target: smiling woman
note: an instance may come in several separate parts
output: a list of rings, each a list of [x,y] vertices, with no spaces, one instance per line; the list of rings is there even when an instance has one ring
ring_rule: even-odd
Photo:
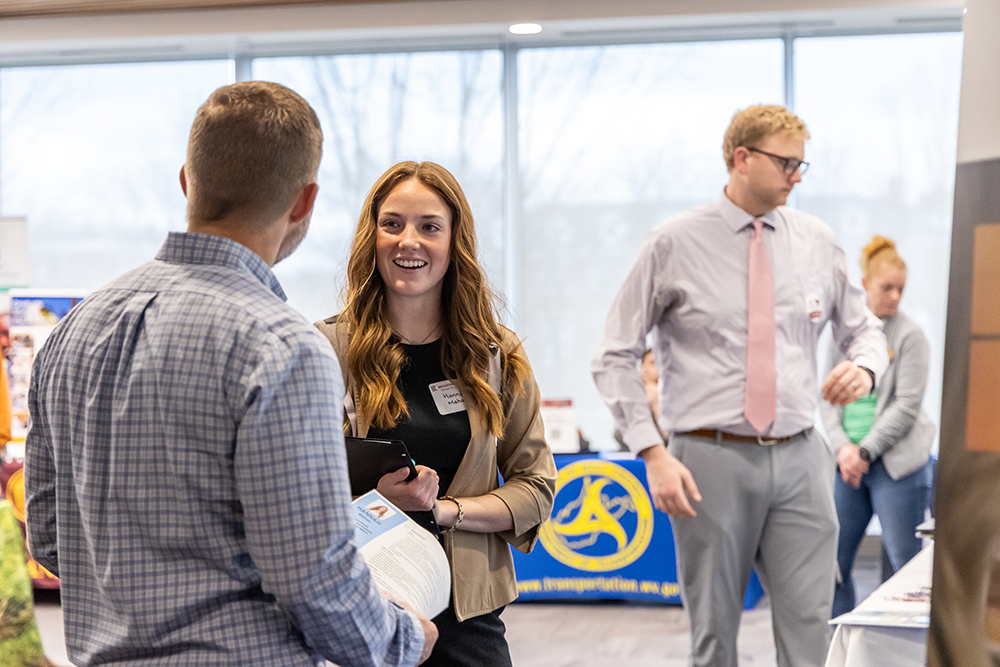
[[[345,429],[350,435],[405,440],[419,474],[409,482],[407,468],[383,476],[377,489],[404,512],[423,514],[421,524],[440,526],[443,545],[452,567],[452,605],[434,620],[441,634],[427,665],[507,667],[511,664],[500,613],[517,596],[510,545],[528,553],[552,507],[556,471],[541,421],[539,391],[518,338],[498,323],[495,296],[488,286],[478,261],[472,211],[453,174],[433,162],[403,162],[389,169],[373,186],[362,208],[349,261],[346,307],[342,313],[316,324],[337,350],[345,377]]]
[[[383,201],[378,215],[376,239],[377,266],[386,288],[386,297],[391,319],[399,324],[393,329],[404,343],[419,344],[427,342],[441,328],[440,315],[442,283],[449,264],[452,215],[447,205],[441,197],[418,180],[407,180],[395,187]]]

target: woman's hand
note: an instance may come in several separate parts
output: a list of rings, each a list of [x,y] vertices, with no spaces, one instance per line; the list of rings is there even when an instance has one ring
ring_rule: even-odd
[[[860,486],[862,476],[868,472],[869,464],[860,457],[858,445],[853,444],[849,444],[840,448],[837,453],[838,464],[843,481],[857,490]]]
[[[409,473],[409,468],[403,468],[383,476],[377,486],[377,491],[399,508],[405,511],[428,511],[433,509],[435,501],[438,496],[439,480],[437,473],[433,469],[420,465],[416,465],[417,477],[410,481],[405,481]]]

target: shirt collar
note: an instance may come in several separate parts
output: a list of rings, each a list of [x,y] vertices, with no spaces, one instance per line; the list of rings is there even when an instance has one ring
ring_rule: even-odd
[[[167,239],[155,257],[156,260],[172,263],[212,265],[221,266],[249,273],[282,300],[287,302],[287,298],[276,277],[263,259],[248,248],[228,238],[209,234],[184,232],[170,232]]]
[[[755,219],[760,219],[770,228],[775,229],[779,217],[775,209],[758,218],[756,218],[742,209],[730,200],[723,189],[717,202],[722,218],[734,234],[751,225]]]

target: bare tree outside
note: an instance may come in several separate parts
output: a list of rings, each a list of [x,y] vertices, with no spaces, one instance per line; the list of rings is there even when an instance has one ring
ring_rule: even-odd
[[[717,198],[727,179],[721,148],[722,136],[735,110],[759,102],[782,102],[782,43],[778,40],[538,49],[526,49],[519,54],[521,161],[524,213],[521,256],[523,295],[519,324],[544,397],[573,399],[578,423],[594,448],[613,448],[613,423],[590,378],[589,363],[610,305],[644,238],[654,225],[689,207]]]
[[[94,289],[127,270],[151,258],[170,231],[185,229],[185,202],[177,176],[185,158],[187,135],[197,107],[215,88],[226,83],[229,68],[226,61],[162,63],[0,69],[0,169],[2,215],[25,215],[28,220],[33,287]]]
[[[931,343],[932,356],[923,408],[939,424],[954,187],[962,48],[962,34],[943,34],[875,36],[800,39],[796,41],[798,111],[808,123],[812,137],[805,148],[813,165],[798,189],[798,207],[822,217],[834,230],[846,251],[853,277],[860,281],[859,252],[876,232],[894,239],[908,266],[907,288],[900,308],[919,324]]]
[[[717,198],[727,178],[721,150],[722,136],[735,110],[755,103],[783,103],[783,42],[775,39],[519,49],[518,53],[519,247],[505,248],[503,55],[495,49],[254,59],[252,77],[280,82],[300,92],[317,110],[326,135],[318,201],[309,234],[298,251],[275,268],[293,306],[314,320],[339,309],[346,257],[361,203],[377,177],[400,159],[434,160],[454,172],[465,190],[476,216],[480,257],[495,286],[503,285],[504,254],[514,256],[521,288],[516,326],[527,348],[545,398],[573,398],[584,435],[598,448],[613,447],[611,417],[595,392],[587,366],[611,302],[651,227],[683,210]],[[93,289],[152,256],[169,230],[184,229],[184,201],[177,180],[194,111],[215,88],[228,82],[230,61],[213,61],[0,68],[0,216],[28,216],[33,286]],[[835,231],[853,262],[861,246],[876,232],[894,237],[911,268],[903,309],[921,325],[932,343],[932,366],[924,405],[931,416],[939,415],[962,35],[952,33],[795,39],[796,109],[813,132],[805,150],[813,168],[793,195],[793,206],[822,217]]]
[[[315,107],[324,129],[324,157],[320,173],[320,191],[310,231],[300,250],[275,269],[293,306],[316,320],[339,309],[346,259],[360,207],[371,185],[390,165],[405,159],[436,161],[452,171],[464,188],[476,217],[480,256],[497,284],[502,278],[502,124],[501,109],[502,58],[498,51],[460,51],[439,53],[411,53],[256,59],[253,66],[253,77],[277,81],[295,89]]]

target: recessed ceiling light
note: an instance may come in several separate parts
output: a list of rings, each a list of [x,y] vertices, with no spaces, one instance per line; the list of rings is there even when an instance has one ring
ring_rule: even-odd
[[[542,30],[542,26],[536,23],[517,23],[519,24],[514,24],[509,27],[509,32],[516,35],[531,35],[540,33]]]

